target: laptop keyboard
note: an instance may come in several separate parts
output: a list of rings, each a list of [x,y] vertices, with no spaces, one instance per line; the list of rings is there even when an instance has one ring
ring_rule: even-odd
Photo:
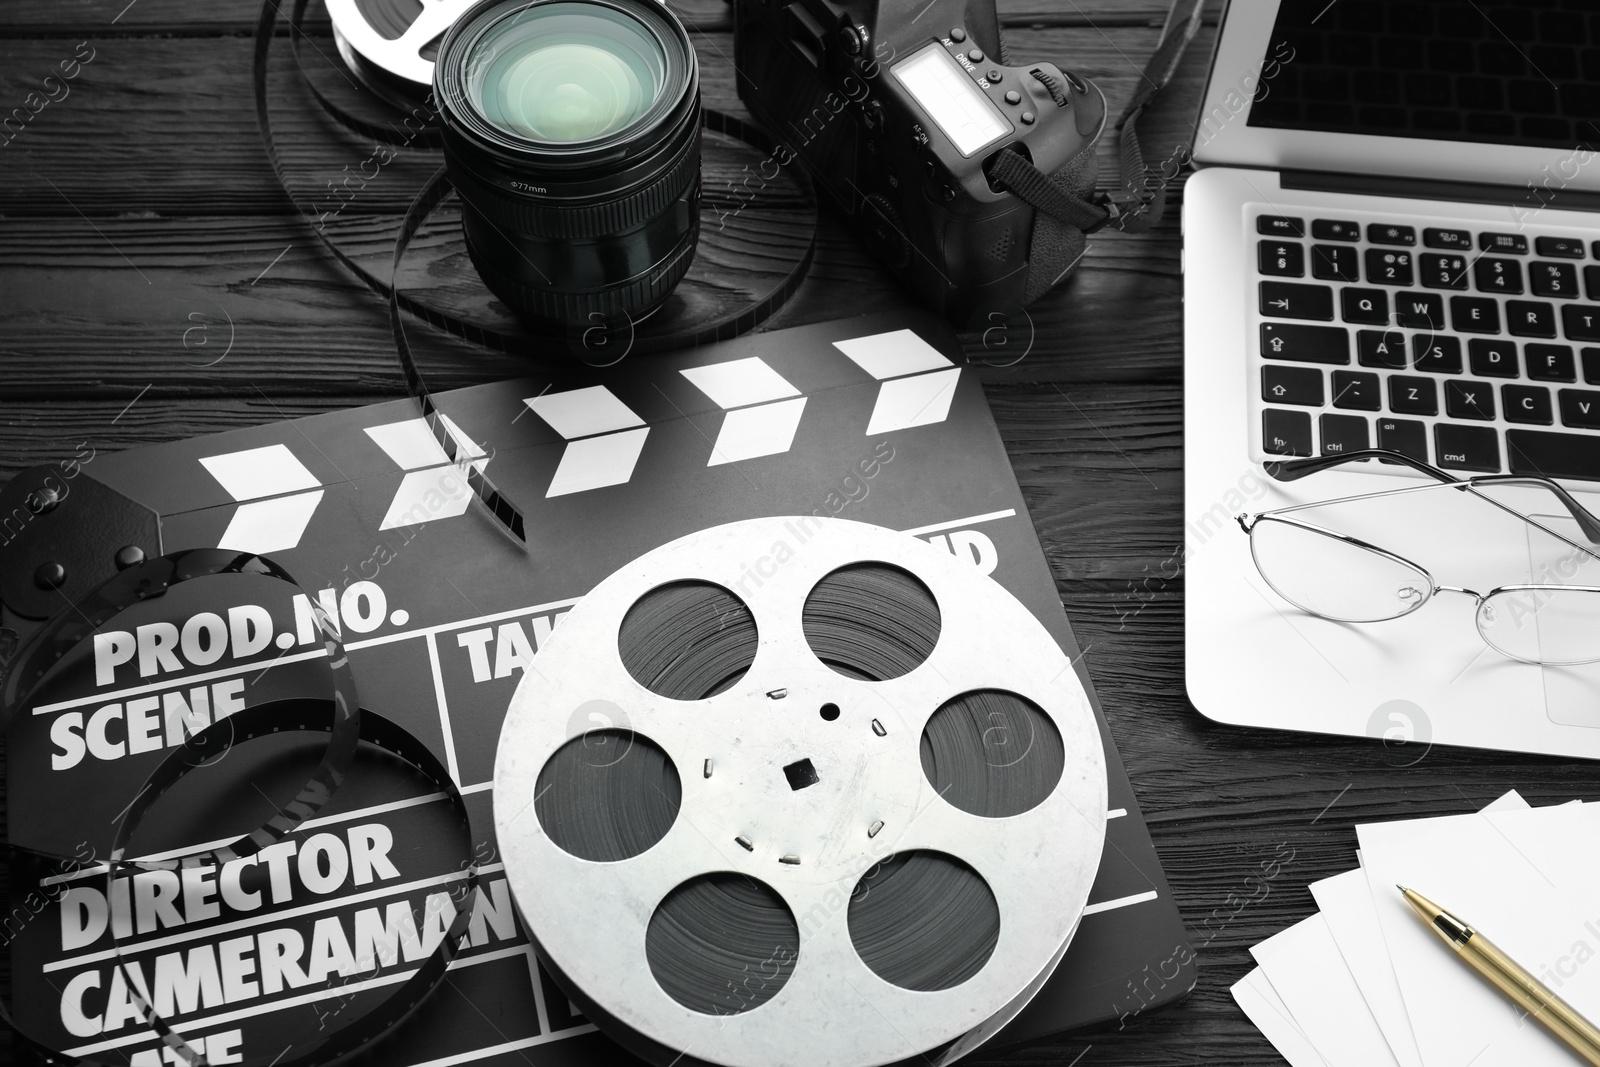
[[[1374,447],[1390,449],[1450,470],[1477,473],[1518,473],[1600,481],[1600,241],[1586,242],[1579,234],[1512,232],[1356,218],[1256,214],[1249,237],[1256,249],[1260,448],[1267,455],[1310,456]]]

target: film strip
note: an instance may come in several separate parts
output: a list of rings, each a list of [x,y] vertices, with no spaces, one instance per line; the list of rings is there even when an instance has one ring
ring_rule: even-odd
[[[771,517],[706,529],[654,550],[608,577],[571,611],[516,691],[499,740],[494,779],[495,824],[513,894],[543,955],[586,1015],[627,1048],[653,1062],[759,1067],[951,1062],[975,1048],[1023,1008],[1060,961],[1081,919],[1101,859],[1107,815],[1107,766],[1090,700],[1053,638],[1021,604],[969,564],[904,534],[845,520]],[[754,576],[737,562],[767,551],[781,558],[770,574]]]
[[[537,357],[579,359],[607,364],[628,355],[668,351],[732,338],[759,325],[784,305],[802,283],[815,254],[817,201],[808,179],[800,169],[788,169],[811,216],[801,255],[768,292],[747,306],[686,328],[658,328],[649,323],[587,324],[564,337],[508,332],[466,320],[404,291],[396,283],[406,250],[432,214],[455,190],[442,167],[414,197],[397,236],[390,280],[379,278],[348,254],[326,233],[316,208],[295,192],[278,152],[268,97],[268,74],[271,49],[281,11],[278,0],[264,0],[255,31],[253,90],[258,126],[277,182],[298,213],[308,221],[322,246],[374,293],[388,300],[392,331],[407,390],[418,405],[432,435],[500,529],[517,542],[525,544],[528,530],[522,513],[471,460],[471,443],[459,440],[436,406],[405,332],[403,311],[449,334],[493,350]],[[370,122],[348,112],[319,89],[303,67],[299,50],[308,0],[296,0],[287,21],[295,69],[325,112],[350,131],[386,144],[414,143],[429,147],[438,145],[438,130],[431,126],[407,143],[392,127]],[[736,117],[708,108],[700,109],[703,129],[741,142],[772,157],[782,146],[758,128]]]
[[[439,986],[458,951],[477,903],[478,877],[470,819],[463,796],[446,769],[428,747],[389,719],[361,709],[340,632],[321,605],[307,598],[330,673],[332,698],[272,700],[241,709],[192,732],[159,763],[118,817],[105,867],[104,900],[117,900],[117,882],[157,872],[194,872],[256,859],[322,812],[351,774],[360,742],[371,744],[406,763],[446,797],[453,809],[464,856],[464,876],[451,892],[455,913],[431,954],[375,1007],[299,1047],[230,1060],[251,1067],[308,1067],[337,1062],[359,1053],[394,1030]],[[130,842],[160,801],[180,781],[240,744],[281,733],[326,734],[318,766],[289,801],[271,800],[276,814],[252,831],[221,844],[165,859],[129,858]],[[293,577],[264,556],[215,549],[196,549],[135,563],[35,631],[7,661],[0,703],[0,727],[8,737],[69,653],[131,607],[157,599],[182,583],[228,575],[262,577],[302,591]],[[150,984],[125,955],[126,931],[109,922],[114,983],[120,980],[136,1019],[157,1034],[175,1059],[196,1067],[209,1063],[206,1053],[165,1021],[150,997]],[[83,857],[8,842],[3,845],[12,873],[41,886],[83,869]],[[127,1066],[127,1057],[64,1054],[35,1039],[27,1022],[0,1000],[0,1014],[15,1032],[43,1047],[45,1063]]]

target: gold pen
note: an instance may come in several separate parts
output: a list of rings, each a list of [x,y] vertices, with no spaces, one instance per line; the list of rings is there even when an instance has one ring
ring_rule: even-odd
[[[1589,1064],[1600,1067],[1600,1030],[1472,927],[1415,891],[1397,885],[1407,902],[1450,947],[1475,970],[1568,1045]]]

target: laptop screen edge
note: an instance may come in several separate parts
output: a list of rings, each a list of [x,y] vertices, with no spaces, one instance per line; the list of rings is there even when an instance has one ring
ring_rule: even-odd
[[[1509,187],[1600,191],[1600,144],[1558,149],[1249,126],[1249,115],[1259,84],[1270,94],[1273,74],[1295,60],[1291,45],[1271,42],[1280,0],[1230,0],[1224,13],[1201,106],[1196,116],[1192,156],[1197,166],[1233,166],[1342,173],[1489,184]]]

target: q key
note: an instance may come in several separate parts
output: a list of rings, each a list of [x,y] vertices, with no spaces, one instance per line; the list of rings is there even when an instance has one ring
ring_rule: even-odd
[[[1328,364],[1350,364],[1349,334],[1344,328],[1280,323],[1262,323],[1261,328],[1261,353],[1267,359]]]

